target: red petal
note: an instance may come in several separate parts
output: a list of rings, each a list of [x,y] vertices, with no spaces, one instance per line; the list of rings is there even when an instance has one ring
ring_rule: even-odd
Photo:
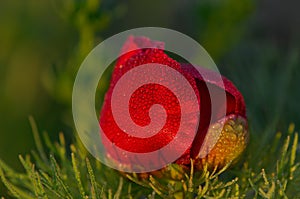
[[[121,56],[118,59],[113,73],[112,82],[117,82],[118,79],[123,75],[125,71],[127,72],[128,70],[132,68],[132,66],[127,66],[129,65],[125,63],[131,59],[131,61],[137,60],[136,56],[145,54],[142,52],[145,51],[145,48],[150,48],[150,47],[154,48],[158,51],[163,54],[164,44],[163,42],[153,41],[148,38],[144,37],[138,37],[130,36],[127,40],[122,48],[121,53],[120,52]],[[126,65],[125,70],[124,69],[124,65]],[[148,62],[146,63],[150,63],[152,62]]]
[[[200,122],[198,131],[193,143],[190,155],[192,158],[198,155],[200,149],[210,124],[212,124],[217,121],[231,114],[239,115],[246,118],[245,103],[242,95],[234,85],[233,83],[223,76],[220,77],[219,73],[215,72],[211,70],[200,67],[199,66],[197,71],[191,64],[182,64],[182,69],[193,76],[195,78],[198,90],[200,94]],[[212,110],[211,99],[214,99],[214,110],[221,110],[213,113],[210,111]],[[181,163],[188,163],[187,157],[184,159],[180,159]],[[226,102],[223,96],[225,91],[226,97]],[[223,114],[226,109],[226,115]]]
[[[185,76],[193,88],[198,99],[199,99],[196,83],[192,76],[184,72],[181,68],[180,64],[166,55],[162,49],[155,48],[151,49],[142,49],[134,50],[121,56],[116,65],[108,92],[106,94],[105,99],[100,116],[100,124],[103,131],[111,142],[123,149],[132,152],[141,153],[154,151],[168,144],[174,137],[177,133],[181,114],[180,113],[180,107],[177,99],[171,91],[158,85],[147,85],[147,87],[139,88],[131,97],[129,108],[130,114],[134,122],[142,126],[149,124],[150,120],[148,114],[150,107],[155,104],[161,104],[165,108],[167,115],[166,123],[161,131],[149,138],[141,138],[130,136],[119,128],[114,119],[111,108],[111,103],[112,93],[117,82],[124,74],[135,67],[145,64],[152,63],[156,63],[168,66],[178,71]],[[155,45],[156,47],[161,48],[163,43],[159,42],[154,42],[144,38],[136,38],[130,37],[124,46],[122,52],[143,46]],[[116,154],[109,154],[112,156],[116,156]],[[181,141],[185,144],[185,139]],[[146,99],[144,101],[140,99]]]

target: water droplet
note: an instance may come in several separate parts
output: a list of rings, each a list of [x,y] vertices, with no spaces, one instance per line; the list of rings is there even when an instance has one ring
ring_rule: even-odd
[[[225,132],[229,132],[234,130],[233,129],[232,126],[231,126],[227,124],[224,126],[224,127]]]
[[[230,135],[230,139],[235,142],[238,138],[236,134],[235,133],[231,133]]]
[[[238,133],[242,133],[243,131],[243,126],[244,125],[241,124],[237,125],[236,129]]]

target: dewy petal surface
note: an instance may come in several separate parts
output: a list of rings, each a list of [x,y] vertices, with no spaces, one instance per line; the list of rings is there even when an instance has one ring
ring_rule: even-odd
[[[150,120],[149,116],[149,108],[156,104],[162,105],[166,111],[167,115],[167,121],[163,129],[154,136],[147,138],[139,138],[130,136],[122,131],[117,124],[114,119],[111,108],[111,102],[112,94],[116,84],[121,77],[129,71],[134,68],[144,64],[155,63],[165,65],[177,71],[185,77],[192,87],[199,100],[199,96],[196,83],[193,77],[189,74],[182,70],[180,64],[166,55],[162,49],[152,48],[154,49],[142,49],[134,50],[121,56],[114,69],[110,86],[106,94],[105,99],[100,116],[100,124],[104,132],[111,142],[120,147],[129,151],[138,153],[149,152],[156,150],[167,144],[173,139],[177,132],[180,119],[180,107],[178,101],[171,91],[157,84],[145,85],[132,94],[129,107],[120,107],[120,109],[128,108],[134,122],[142,126],[149,124]],[[156,46],[163,46],[162,42],[153,42],[146,38],[136,38],[130,37],[124,46],[122,52],[126,50],[131,50],[132,48],[146,46],[150,43]],[[190,102],[186,101],[184,106],[189,109],[187,105]],[[163,73],[166,72],[162,70],[157,73]],[[132,84],[134,84],[136,80],[132,79]],[[177,85],[178,89],[180,90],[180,85]],[[190,110],[191,112],[195,112],[197,110]],[[173,84],[177,84],[175,80]],[[185,143],[184,139],[181,143]],[[144,41],[147,44],[143,44]]]
[[[128,38],[121,51],[121,55],[117,62],[113,72],[110,86],[106,94],[100,117],[100,124],[102,129],[111,142],[120,147],[129,151],[139,153],[154,151],[165,145],[173,139],[178,129],[178,122],[181,114],[179,102],[169,89],[157,84],[151,84],[140,87],[131,97],[129,107],[120,107],[120,113],[126,108],[128,108],[133,121],[140,126],[147,126],[151,121],[149,115],[149,109],[156,104],[161,104],[166,111],[167,119],[163,129],[155,135],[145,139],[131,136],[122,131],[116,123],[113,116],[111,108],[111,100],[113,91],[119,79],[130,70],[144,64],[155,63],[165,65],[174,69],[183,75],[193,88],[199,104],[200,110],[187,110],[191,112],[200,111],[200,118],[198,130],[193,142],[183,155],[177,159],[176,163],[189,165],[191,158],[196,158],[202,145],[207,132],[208,132],[210,125],[227,118],[226,116],[231,115],[238,116],[245,119],[245,126],[247,123],[245,105],[243,97],[236,87],[226,78],[211,70],[199,67],[196,68],[189,64],[181,64],[169,57],[163,50],[163,42],[153,41],[144,37],[132,37]],[[221,111],[211,111],[211,98],[222,99],[227,99],[218,101],[214,106]],[[110,151],[109,157],[115,158],[121,156]],[[154,48],[141,49],[145,46],[151,46]],[[184,103],[186,108],[189,102]],[[136,81],[132,79],[132,85]],[[225,94],[225,98],[219,97]],[[182,139],[182,144],[186,141]],[[103,143],[105,147],[108,143]],[[130,52],[122,54],[129,50]],[[137,48],[139,50],[131,50]],[[192,120],[198,118],[190,118]],[[180,89],[180,84],[177,88]]]

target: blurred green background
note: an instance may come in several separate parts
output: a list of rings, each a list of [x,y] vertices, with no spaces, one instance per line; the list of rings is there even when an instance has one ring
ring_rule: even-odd
[[[238,0],[170,1],[131,1],[68,0],[64,1],[52,0],[39,1],[35,0],[19,1],[1,0],[0,5],[0,137],[0,158],[19,170],[18,154],[29,153],[34,147],[31,129],[27,116],[32,115],[37,122],[40,131],[47,131],[52,139],[57,139],[59,131],[63,131],[70,143],[74,135],[71,108],[71,99],[72,85],[78,68],[82,60],[92,48],[104,39],[117,33],[132,28],[150,26],[166,27],[177,30],[192,37],[205,47],[217,64],[221,73],[233,81],[244,95],[246,101],[252,137],[258,137],[263,140],[258,149],[262,149],[277,130],[285,131],[290,123],[294,122],[299,130],[300,116],[300,94],[299,90],[300,70],[299,50],[300,46],[300,13],[298,9],[300,5],[299,1],[287,1],[283,3],[278,0],[266,0],[258,1],[246,0],[242,1]]]

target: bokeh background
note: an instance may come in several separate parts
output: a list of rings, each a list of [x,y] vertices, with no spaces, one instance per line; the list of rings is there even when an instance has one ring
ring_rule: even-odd
[[[244,95],[246,101],[251,131],[251,139],[260,138],[261,142],[257,147],[258,151],[262,151],[277,131],[285,131],[291,122],[296,123],[296,129],[299,129],[300,119],[300,53],[300,22],[299,1],[263,0],[259,1],[249,0],[238,0],[160,1],[72,0],[61,1],[57,0],[48,0],[40,1],[34,0],[18,1],[0,0],[0,158],[17,169],[21,169],[18,159],[18,154],[28,153],[35,148],[28,118],[31,114],[35,118],[40,132],[47,131],[51,139],[56,140],[60,131],[64,132],[69,142],[73,142],[74,132],[71,109],[71,95],[73,82],[78,68],[82,60],[92,48],[104,39],[127,29],[146,26],[154,26],[170,28],[188,35],[196,40],[205,47],[217,64],[221,73],[231,79]]]

